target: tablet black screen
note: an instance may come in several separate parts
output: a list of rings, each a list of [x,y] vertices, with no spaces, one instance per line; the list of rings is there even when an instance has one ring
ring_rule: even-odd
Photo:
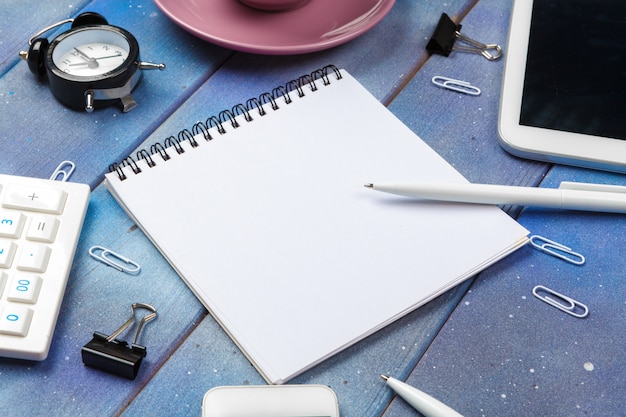
[[[622,0],[534,0],[520,120],[519,124],[626,140],[626,2]]]

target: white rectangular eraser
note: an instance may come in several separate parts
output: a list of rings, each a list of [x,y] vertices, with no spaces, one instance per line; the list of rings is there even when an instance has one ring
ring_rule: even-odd
[[[337,398],[333,390],[323,385],[309,384],[305,385],[220,386],[213,388],[205,394],[202,405],[203,417],[339,417],[339,411]]]

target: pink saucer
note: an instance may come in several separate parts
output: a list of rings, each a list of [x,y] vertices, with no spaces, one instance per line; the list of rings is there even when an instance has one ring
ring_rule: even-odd
[[[265,12],[252,9],[235,0],[155,0],[156,5],[179,26],[202,39],[221,46],[245,52],[279,55],[314,52],[332,47],[344,43],[357,37],[373,27],[389,12],[396,0],[311,0],[300,8],[281,12]]]

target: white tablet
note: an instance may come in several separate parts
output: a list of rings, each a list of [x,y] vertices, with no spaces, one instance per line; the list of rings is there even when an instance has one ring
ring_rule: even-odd
[[[509,153],[526,158],[626,173],[626,11],[624,0],[516,0],[513,6],[500,105],[499,128],[501,144]]]
[[[215,387],[207,392],[203,398],[202,417],[339,417],[339,411],[337,399],[333,390],[326,386],[313,384],[294,385],[228,386]]]

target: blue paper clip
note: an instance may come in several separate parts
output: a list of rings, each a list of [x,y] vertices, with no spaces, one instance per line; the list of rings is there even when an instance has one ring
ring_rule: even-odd
[[[587,316],[589,311],[587,306],[584,304],[571,298],[557,292],[542,285],[538,285],[533,288],[532,292],[535,297],[544,302],[568,314],[578,318],[583,318]]]
[[[75,169],[75,165],[72,161],[66,160],[59,164],[49,179],[52,180],[58,180],[63,182],[67,181]]]
[[[538,235],[532,235],[529,240],[533,247],[539,250],[573,264],[578,265],[583,265],[585,262],[585,258],[582,254],[575,252],[570,248],[566,246],[551,240]]]
[[[443,88],[462,93],[476,96],[481,94],[481,90],[477,87],[472,85],[468,82],[441,76],[434,76],[431,81],[436,85]]]
[[[140,265],[133,261],[119,254],[101,246],[92,246],[89,250],[90,256],[99,261],[120,271],[134,275],[140,273]],[[96,251],[101,251],[101,253],[97,255]],[[115,261],[117,260],[122,262],[122,263]]]

